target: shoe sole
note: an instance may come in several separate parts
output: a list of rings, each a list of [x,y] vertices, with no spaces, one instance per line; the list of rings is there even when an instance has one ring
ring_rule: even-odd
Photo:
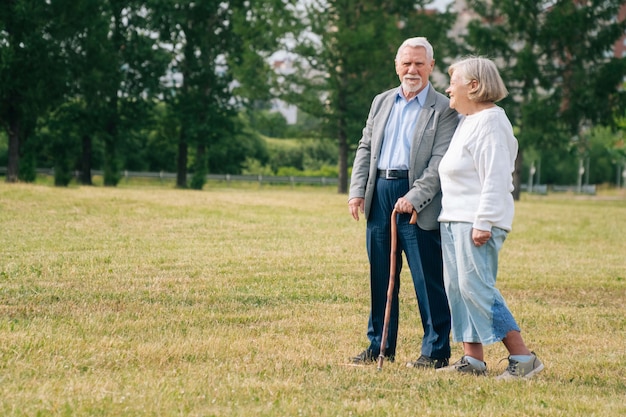
[[[483,376],[487,375],[487,370],[481,371],[476,370],[468,371],[463,371],[458,369],[451,366],[446,367],[438,368],[437,367],[436,371],[443,374],[443,373],[454,374],[470,375],[479,376]]]
[[[428,364],[423,363],[418,361],[415,361],[407,362],[406,365],[407,368],[429,368]],[[434,368],[434,362],[432,367]]]
[[[419,364],[417,365],[413,362],[409,362],[405,364],[407,368],[420,369],[425,369],[436,370],[444,368],[445,366],[440,367],[436,367],[436,365],[427,365]]]

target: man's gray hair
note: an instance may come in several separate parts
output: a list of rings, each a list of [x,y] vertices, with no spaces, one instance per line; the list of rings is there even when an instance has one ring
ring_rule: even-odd
[[[431,62],[434,58],[434,54],[432,45],[428,42],[427,38],[423,37],[414,37],[407,39],[402,43],[398,49],[395,60],[397,61],[402,51],[406,47],[421,47],[425,48],[427,57]]]

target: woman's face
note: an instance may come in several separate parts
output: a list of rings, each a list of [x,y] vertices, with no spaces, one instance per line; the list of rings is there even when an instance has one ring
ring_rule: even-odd
[[[469,84],[465,81],[458,70],[452,73],[449,87],[444,91],[449,95],[450,101],[449,106],[462,114],[466,114],[466,111],[471,102],[469,98],[469,90],[471,83]]]

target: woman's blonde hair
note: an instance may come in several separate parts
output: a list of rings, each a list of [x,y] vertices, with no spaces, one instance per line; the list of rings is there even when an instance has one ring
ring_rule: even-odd
[[[457,72],[467,85],[473,81],[477,81],[477,88],[471,89],[468,95],[471,100],[477,102],[497,102],[508,96],[508,91],[504,83],[494,62],[487,58],[471,56],[473,57],[467,57],[450,65],[448,73],[451,77],[453,73]]]

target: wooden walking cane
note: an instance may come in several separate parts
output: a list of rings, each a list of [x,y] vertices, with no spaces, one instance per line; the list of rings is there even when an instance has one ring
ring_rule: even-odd
[[[382,370],[383,363],[388,334],[388,330],[395,286],[396,265],[397,247],[397,212],[395,208],[391,215],[391,239],[390,262],[389,285],[388,283],[387,296],[384,318],[383,329],[377,367],[378,371]],[[413,210],[409,224],[416,224],[417,220],[417,212]]]

